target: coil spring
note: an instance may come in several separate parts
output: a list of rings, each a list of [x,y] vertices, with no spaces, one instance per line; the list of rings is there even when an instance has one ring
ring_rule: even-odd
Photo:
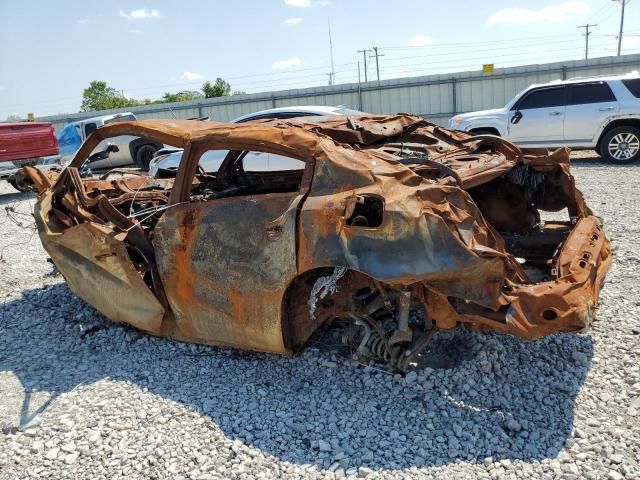
[[[372,355],[377,356],[377,357],[386,361],[389,361],[390,357],[390,353],[387,347],[386,340],[379,335],[376,331],[372,331],[370,336],[365,345]]]

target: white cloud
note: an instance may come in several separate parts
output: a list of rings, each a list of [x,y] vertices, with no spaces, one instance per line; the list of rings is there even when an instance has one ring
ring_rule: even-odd
[[[192,72],[186,71],[185,71],[182,76],[181,78],[188,81],[194,81],[199,80],[204,78],[204,75]]]
[[[77,23],[80,24],[86,24],[90,22],[90,19],[86,18],[84,18],[77,20]]]
[[[284,21],[284,24],[289,25],[296,25],[300,24],[303,20],[303,18],[302,18],[296,17],[298,18],[289,18]]]
[[[280,70],[289,68],[294,66],[298,66],[302,63],[298,57],[291,57],[291,58],[284,60],[277,61],[272,64],[272,69],[276,70]]]
[[[330,1],[326,0],[321,0],[316,3],[320,6],[323,7],[329,6],[331,3]]]
[[[496,12],[489,16],[486,22],[486,26],[492,26],[500,24],[515,24],[555,22],[563,21],[574,17],[588,15],[591,11],[591,7],[586,3],[582,1],[568,1],[547,6],[539,10],[531,10],[527,8],[517,7],[503,9]]]
[[[145,8],[141,9],[131,10],[130,12],[126,12],[122,10],[119,11],[120,16],[128,20],[139,20],[152,18],[156,19],[160,17],[159,11],[155,9],[148,10]]]
[[[309,0],[284,0],[284,3],[288,6],[296,7],[307,8],[311,6],[311,1]]]
[[[434,43],[432,38],[430,36],[424,35],[416,35],[412,37],[411,38],[408,43],[409,46],[426,46],[431,45]]]

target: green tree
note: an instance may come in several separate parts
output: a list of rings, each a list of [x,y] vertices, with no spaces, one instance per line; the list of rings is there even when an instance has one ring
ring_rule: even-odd
[[[127,107],[134,106],[140,104],[136,100],[127,98],[115,89],[108,86],[104,81],[91,81],[89,87],[83,91],[83,100],[81,106],[81,111],[85,112],[87,111],[102,110]]]
[[[217,97],[226,96],[230,95],[231,91],[231,87],[229,83],[218,77],[213,85],[210,81],[206,81],[202,86],[202,90],[206,98],[212,98]]]
[[[162,103],[177,102],[187,101],[201,99],[206,97],[200,92],[196,91],[181,91],[183,92],[173,93],[168,92],[164,94],[163,98],[161,100]]]

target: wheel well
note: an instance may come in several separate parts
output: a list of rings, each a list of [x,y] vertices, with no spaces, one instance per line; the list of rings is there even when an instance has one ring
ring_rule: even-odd
[[[473,128],[468,131],[472,133],[489,132],[494,135],[499,136],[501,136],[499,132],[496,128],[492,127],[481,127],[477,128]]]
[[[321,326],[334,315],[342,312],[351,310],[352,295],[360,288],[366,285],[371,285],[375,288],[375,282],[370,277],[357,271],[342,267],[324,267],[310,270],[298,275],[289,285],[283,298],[282,315],[282,331],[285,347],[295,352],[303,348],[310,336]]]
[[[623,119],[615,120],[606,125],[601,134],[597,142],[595,150],[599,152],[602,140],[607,133],[613,129],[619,127],[630,126],[635,128],[640,129],[640,119],[627,118],[629,119]]]

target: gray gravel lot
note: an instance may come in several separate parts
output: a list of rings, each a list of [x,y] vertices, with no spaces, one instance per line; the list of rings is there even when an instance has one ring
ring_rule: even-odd
[[[578,184],[592,207],[606,219],[605,227],[614,244],[615,259],[605,287],[595,329],[587,335],[560,334],[529,343],[501,334],[478,334],[463,329],[439,334],[433,343],[433,356],[446,360],[403,378],[335,358],[329,351],[309,349],[294,359],[193,345],[144,335],[127,326],[113,325],[71,293],[59,275],[54,274],[31,224],[32,196],[13,193],[7,185],[0,186],[0,328],[0,478],[174,478],[178,479],[327,478],[468,478],[605,479],[640,478],[640,368],[637,354],[640,337],[640,166],[611,166],[583,159],[573,165]]]

